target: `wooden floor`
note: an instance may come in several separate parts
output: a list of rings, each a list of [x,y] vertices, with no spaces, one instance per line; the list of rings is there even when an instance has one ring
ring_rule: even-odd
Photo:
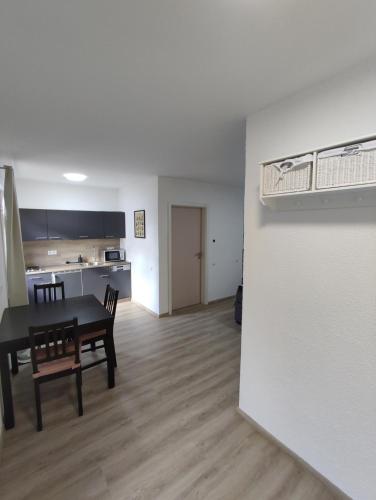
[[[42,386],[42,406],[45,428],[40,434],[35,431],[35,415],[30,366],[24,366],[13,382],[15,396],[16,428],[3,434],[0,480],[0,499],[5,500],[36,499],[40,500],[125,499],[181,500],[185,499],[226,500],[244,499],[265,500],[326,500],[334,497],[324,484],[258,432],[237,414],[240,346],[240,329],[233,321],[232,301],[228,301],[208,307],[195,309],[157,320],[133,304],[126,302],[119,304],[115,329],[118,363],[116,388],[107,391],[104,365],[84,372],[84,417],[76,417],[74,380],[59,380]]]

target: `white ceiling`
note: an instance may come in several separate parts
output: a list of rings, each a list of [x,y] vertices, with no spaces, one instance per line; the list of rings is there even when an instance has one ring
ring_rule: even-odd
[[[375,26],[376,4],[373,0],[43,0],[1,0],[0,13],[0,157],[14,159],[17,175],[37,179],[64,182],[61,174],[70,170],[88,174],[88,185],[118,186],[126,181],[127,173],[148,173],[235,184],[242,183],[244,167],[244,118],[251,112],[356,63],[376,51]]]

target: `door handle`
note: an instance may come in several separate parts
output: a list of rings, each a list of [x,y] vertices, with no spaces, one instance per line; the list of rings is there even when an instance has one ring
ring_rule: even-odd
[[[199,259],[201,259],[203,254],[201,253],[203,252],[199,252],[195,254],[195,258],[196,257]]]

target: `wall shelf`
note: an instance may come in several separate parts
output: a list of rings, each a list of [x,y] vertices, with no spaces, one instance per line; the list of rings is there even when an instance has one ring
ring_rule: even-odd
[[[270,161],[260,163],[260,201],[263,205],[275,210],[301,210],[339,208],[353,207],[376,206],[376,182],[367,182],[348,185],[317,189],[317,168],[318,156],[321,152],[338,148],[347,147],[370,141],[376,140],[376,135],[338,144],[332,145]],[[264,174],[269,175],[270,169],[266,172],[265,167],[293,158],[302,157],[306,155],[312,155],[310,184],[308,189],[303,191],[296,191],[279,193],[263,194],[264,186]],[[372,168],[376,168],[373,164]]]

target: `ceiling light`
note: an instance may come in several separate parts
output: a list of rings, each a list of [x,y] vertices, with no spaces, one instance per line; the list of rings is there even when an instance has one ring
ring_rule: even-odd
[[[75,182],[81,182],[87,179],[87,177],[85,174],[77,173],[64,173],[63,175],[67,180]]]

